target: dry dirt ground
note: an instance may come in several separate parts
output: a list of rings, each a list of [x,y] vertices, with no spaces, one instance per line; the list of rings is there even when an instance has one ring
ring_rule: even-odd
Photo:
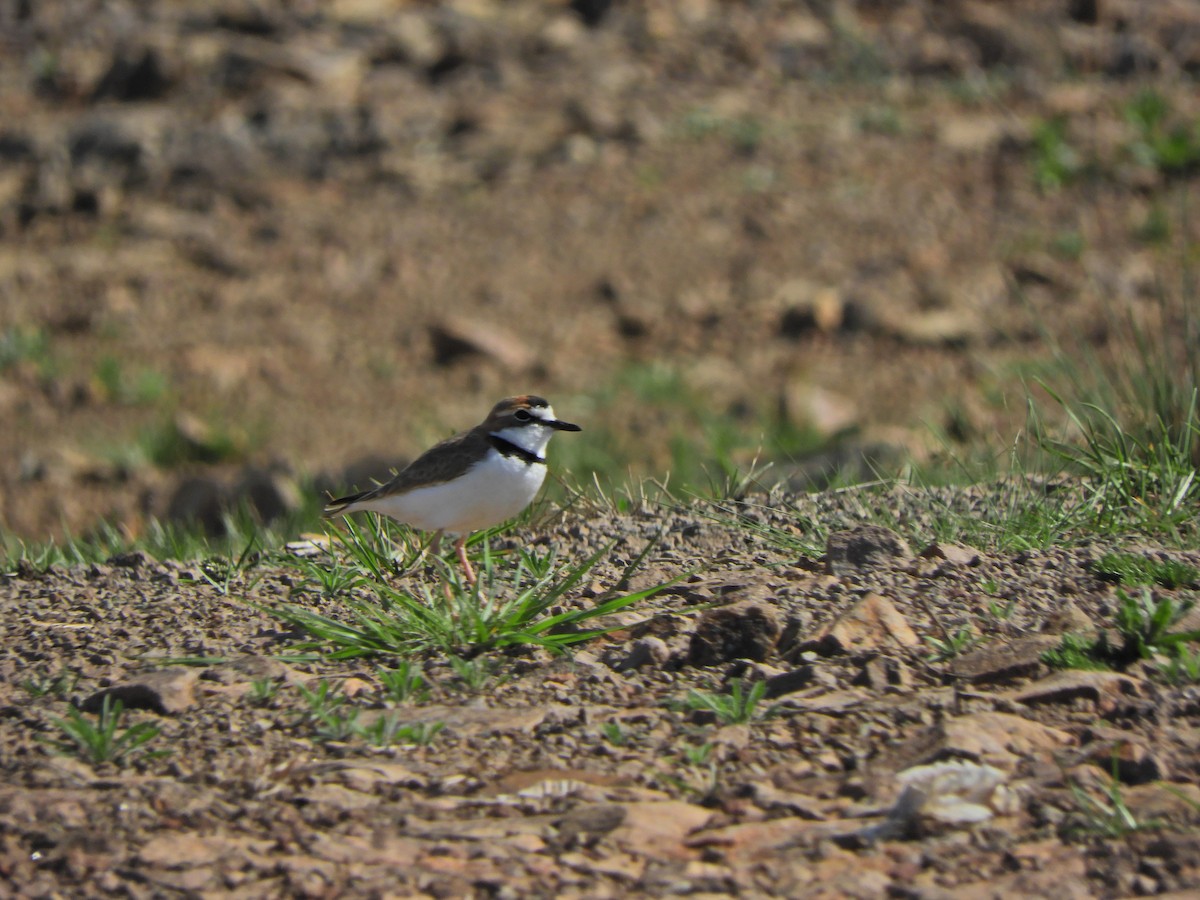
[[[1200,119],[1200,7],[1186,0],[1004,3],[407,2],[397,1],[6,2],[0,15],[0,535],[30,539],[84,533],[103,517],[136,537],[152,518],[196,512],[181,490],[196,476],[233,486],[248,464],[270,473],[278,508],[294,504],[298,484],[367,455],[400,458],[477,419],[498,396],[535,389],[583,427],[581,455],[661,477],[680,438],[703,442],[702,406],[744,431],[733,448],[746,461],[764,427],[926,457],[945,440],[956,453],[1003,447],[1023,423],[1025,374],[1056,342],[1105,357],[1120,317],[1173,327],[1183,251],[1196,246],[1194,163],[1171,171],[1149,160],[1129,106],[1149,88],[1166,103],[1171,127]],[[699,506],[592,512],[519,534],[575,560],[616,539],[575,606],[616,588],[622,563],[663,532],[641,584],[684,578],[567,659],[514,650],[475,688],[443,658],[422,659],[430,696],[400,703],[385,698],[374,662],[279,662],[297,637],[259,607],[289,602],[339,610],[274,561],[212,585],[197,564],[123,556],[89,568],[17,569],[0,578],[0,891],[15,896],[619,896],[666,893],[865,897],[1118,896],[1197,890],[1197,688],[1170,686],[1154,668],[1052,674],[1039,659],[1060,633],[1111,627],[1116,589],[1093,571],[1100,544],[1017,554],[902,545],[874,534],[880,552],[843,565],[837,540],[818,561]],[[54,751],[59,719],[111,689],[162,731],[129,766],[90,765]],[[790,533],[859,528],[884,509],[919,535],[929,498],[847,493],[761,497],[741,512]],[[427,746],[324,739],[299,688],[335,683],[362,714],[444,725]],[[719,691],[766,678],[772,715],[734,726],[677,707],[693,689]],[[921,803],[903,801],[897,772],[945,760],[965,762]],[[938,806],[952,776],[977,782],[973,825]],[[979,633],[971,654],[932,662],[933,647],[966,627]],[[149,677],[145,656],[229,658]],[[996,507],[986,494],[944,495],[981,518]],[[1114,763],[1124,783],[1118,799],[1104,792]],[[1169,551],[1127,535],[1148,556]]]
[[[983,554],[952,543],[912,549],[882,527],[859,525],[878,502],[917,522],[929,515],[929,497],[848,493],[774,497],[733,509],[654,507],[623,516],[568,516],[539,529],[538,544],[584,555],[616,542],[566,607],[585,606],[618,585],[622,569],[657,534],[659,542],[626,591],[681,579],[605,624],[621,627],[561,658],[525,648],[480,658],[480,684],[436,656],[418,660],[427,689],[390,700],[374,660],[280,662],[301,636],[263,610],[289,602],[342,617],[347,598],[325,599],[292,568],[264,564],[226,581],[204,579],[199,564],[157,563],[135,553],[92,567],[16,572],[0,581],[0,824],[0,891],[5,896],[524,896],[1114,897],[1198,890],[1200,694],[1194,684],[1172,686],[1152,664],[1111,671],[1049,671],[1038,657],[1067,631],[1080,633],[1111,624],[1117,589],[1092,569],[1105,544],[1014,554]],[[161,732],[122,767],[55,751],[71,702],[94,711],[108,694],[133,709],[121,727],[152,720]],[[332,685],[365,725],[388,716],[402,728],[442,727],[425,746],[401,735],[389,746],[331,732],[301,691]],[[750,722],[732,724],[686,707],[689,691],[721,692],[766,679],[767,693]],[[819,522],[833,528],[823,561],[798,555],[764,533],[805,534]],[[903,800],[903,771],[946,764],[940,781]],[[930,651],[964,627],[979,642],[944,660]],[[1200,565],[1200,554],[1169,554],[1145,544],[1143,553]],[[966,502],[981,514],[1000,499],[979,491]],[[155,658],[208,658],[194,665],[154,664]]]

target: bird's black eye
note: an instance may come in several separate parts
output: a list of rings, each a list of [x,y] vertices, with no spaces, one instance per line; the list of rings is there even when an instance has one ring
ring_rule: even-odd
[[[524,422],[530,421],[533,417],[529,411],[524,409],[519,409],[514,412],[514,417],[517,421]]]

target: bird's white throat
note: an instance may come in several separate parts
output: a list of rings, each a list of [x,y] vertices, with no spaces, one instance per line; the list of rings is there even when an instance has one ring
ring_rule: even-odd
[[[547,446],[554,433],[554,429],[536,422],[532,422],[519,426],[510,426],[490,433],[544,460]]]

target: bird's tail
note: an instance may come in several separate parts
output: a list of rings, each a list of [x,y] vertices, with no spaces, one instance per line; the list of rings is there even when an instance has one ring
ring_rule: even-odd
[[[366,498],[372,491],[365,491],[332,500],[324,507],[322,514],[326,518],[340,515],[345,515],[357,511],[359,502]]]

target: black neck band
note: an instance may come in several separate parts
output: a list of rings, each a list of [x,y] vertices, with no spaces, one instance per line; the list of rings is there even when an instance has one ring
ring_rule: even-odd
[[[489,442],[496,451],[505,456],[516,457],[529,464],[546,463],[544,458],[496,434],[489,434]]]

